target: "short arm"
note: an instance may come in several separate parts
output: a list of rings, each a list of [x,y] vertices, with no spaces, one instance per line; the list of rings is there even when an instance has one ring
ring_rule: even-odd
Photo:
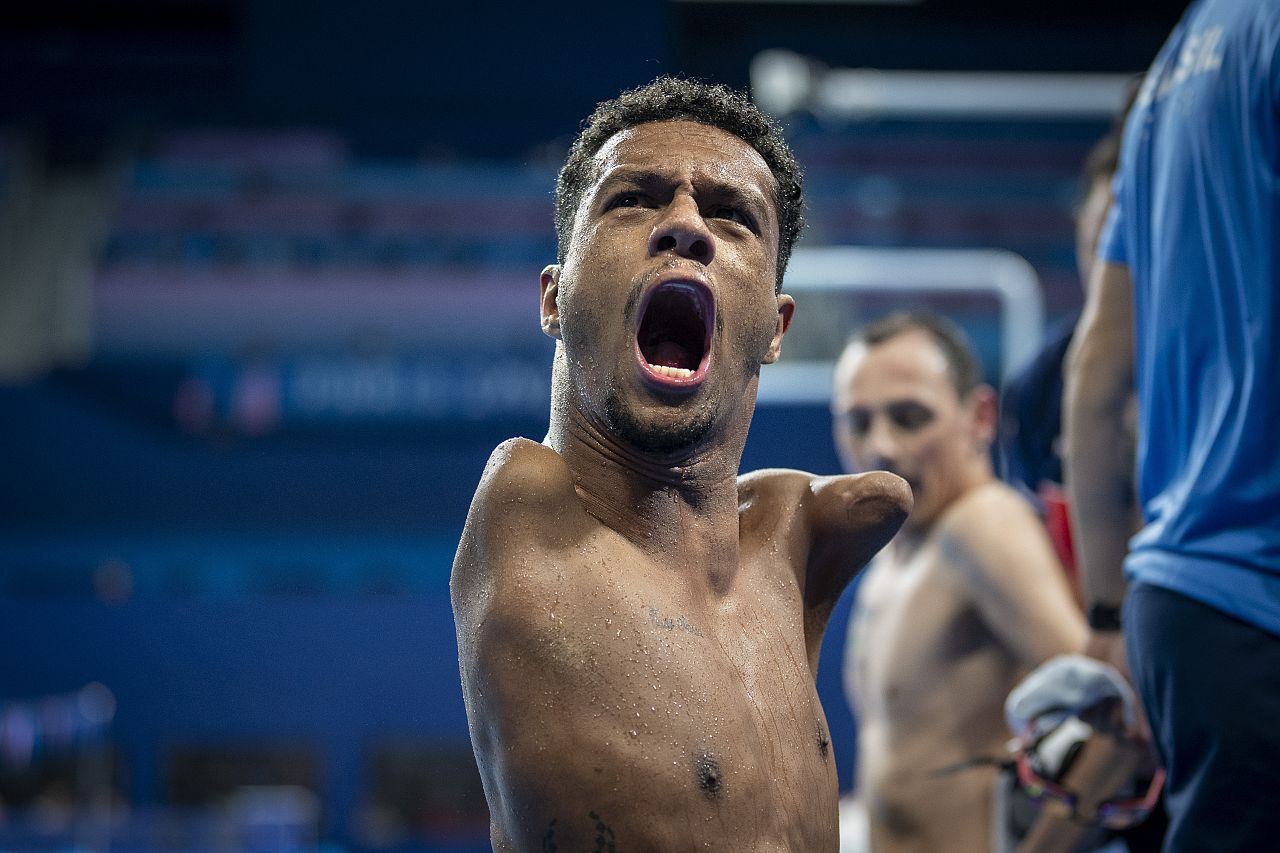
[[[894,536],[910,511],[913,499],[906,482],[888,472],[875,471],[864,474],[813,478],[807,516],[810,532],[810,548],[806,574],[805,598],[807,607],[833,606],[850,581]]]
[[[810,544],[804,575],[804,597],[806,617],[806,636],[812,662],[816,663],[816,655],[826,623],[840,596],[853,578],[895,535],[911,510],[913,500],[909,486],[899,477],[881,470],[863,474],[813,478],[804,504]]]

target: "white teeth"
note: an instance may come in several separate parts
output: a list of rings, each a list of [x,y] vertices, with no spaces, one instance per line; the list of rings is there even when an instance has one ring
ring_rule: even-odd
[[[658,365],[650,364],[649,367],[657,374],[673,378],[682,379],[686,379],[690,377],[694,374],[693,370],[662,365]]]

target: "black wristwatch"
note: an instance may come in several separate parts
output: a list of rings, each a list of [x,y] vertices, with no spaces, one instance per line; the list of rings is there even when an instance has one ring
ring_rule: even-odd
[[[1090,629],[1097,631],[1120,631],[1122,626],[1121,621],[1121,610],[1119,606],[1100,603],[1094,603],[1089,608],[1087,614],[1087,622]]]

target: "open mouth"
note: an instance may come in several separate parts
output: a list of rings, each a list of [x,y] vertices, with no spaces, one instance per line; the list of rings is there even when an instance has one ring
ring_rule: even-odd
[[[651,292],[643,307],[636,339],[638,355],[644,374],[662,387],[687,387],[698,384],[705,375],[709,357],[712,325],[713,305],[710,293],[702,286],[687,282],[674,281],[661,284]]]

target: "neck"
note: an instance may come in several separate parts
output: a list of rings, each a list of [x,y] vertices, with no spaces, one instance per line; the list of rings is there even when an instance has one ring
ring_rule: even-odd
[[[669,562],[686,570],[691,566],[724,564],[726,547],[736,549],[738,538],[737,494],[736,477],[745,441],[745,429],[726,435],[722,431],[690,447],[668,454],[649,453],[626,443],[577,407],[553,404],[550,428],[545,442],[559,453],[573,473],[576,488],[586,510],[600,522],[619,533],[658,562]]]

